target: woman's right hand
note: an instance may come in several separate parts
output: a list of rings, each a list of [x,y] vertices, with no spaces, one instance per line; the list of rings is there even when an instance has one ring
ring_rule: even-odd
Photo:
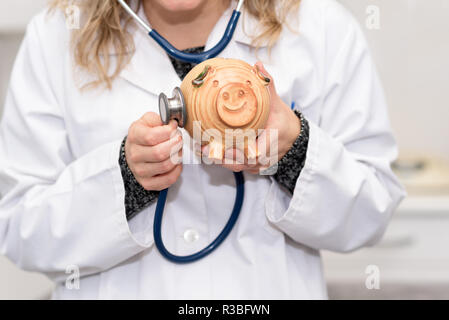
[[[128,165],[137,180],[145,190],[160,191],[169,187],[175,183],[181,174],[182,168],[182,135],[177,129],[177,123],[174,119],[167,125],[163,125],[159,115],[152,112],[148,112],[130,126],[125,146],[125,153]]]

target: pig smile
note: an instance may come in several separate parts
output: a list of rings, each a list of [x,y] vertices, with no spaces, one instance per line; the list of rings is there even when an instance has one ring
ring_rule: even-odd
[[[241,109],[245,106],[247,102],[245,101],[243,102],[239,105],[228,105],[224,104],[224,107],[230,111],[236,111]]]

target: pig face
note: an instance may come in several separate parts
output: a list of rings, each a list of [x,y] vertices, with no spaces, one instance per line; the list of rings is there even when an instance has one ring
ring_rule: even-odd
[[[230,83],[221,88],[217,96],[216,103],[217,112],[222,121],[233,127],[241,127],[249,123],[255,117],[257,109],[257,99],[251,87],[247,84],[249,81],[248,79],[247,83]]]
[[[214,107],[219,118],[223,123],[229,127],[239,128],[251,123],[257,115],[258,99],[254,91],[253,86],[253,82],[261,82],[265,86],[269,83],[269,79],[262,76],[258,69],[253,68],[244,72],[239,73],[238,78],[231,74],[229,70],[221,72],[210,66],[206,66],[202,72],[191,82],[195,88],[207,91],[209,96],[214,96]]]
[[[181,89],[184,96],[187,114],[186,130],[199,145],[210,145],[209,154],[209,159],[221,159],[225,148],[229,146],[231,136],[234,147],[241,149],[249,159],[257,156],[257,147],[254,139],[250,138],[256,136],[260,129],[264,128],[270,111],[270,98],[267,86],[271,80],[261,73],[257,68],[243,61],[235,59],[214,58],[205,61],[194,67],[186,76],[181,85]]]

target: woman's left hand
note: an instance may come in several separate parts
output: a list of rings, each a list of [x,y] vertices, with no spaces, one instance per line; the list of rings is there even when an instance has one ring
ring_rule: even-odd
[[[270,79],[270,83],[268,86],[270,97],[270,111],[265,128],[262,134],[258,137],[257,142],[259,146],[266,144],[266,149],[264,153],[272,156],[261,163],[259,158],[253,163],[244,157],[242,151],[235,149],[230,149],[225,151],[225,159],[221,165],[226,168],[236,172],[245,171],[255,174],[257,174],[278,162],[290,149],[301,132],[301,125],[299,119],[289,106],[285,104],[276,92],[274,81],[270,74],[266,70],[261,62],[257,62],[256,66],[264,75]],[[270,133],[271,130],[277,130],[277,154],[271,155],[272,152],[270,149],[276,141],[270,141],[272,136]],[[202,149],[203,156],[207,154],[207,146]],[[231,164],[226,162],[232,162]]]

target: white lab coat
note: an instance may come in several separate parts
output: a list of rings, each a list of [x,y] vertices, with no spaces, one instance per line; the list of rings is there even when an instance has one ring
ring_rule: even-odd
[[[192,264],[177,265],[165,260],[153,245],[152,225],[155,203],[128,222],[125,216],[124,187],[118,162],[120,144],[131,123],[149,111],[157,112],[157,97],[160,92],[170,93],[180,82],[165,52],[140,29],[134,30],[136,51],[130,64],[115,82],[111,91],[99,89],[80,91],[78,85],[90,77],[79,70],[74,74],[69,42],[70,34],[60,13],[48,17],[42,12],[31,21],[14,67],[0,132],[0,252],[22,268],[43,273],[56,282],[54,298],[173,298],[178,299],[215,298],[306,298],[319,299],[327,297],[319,250],[348,251],[376,243],[382,235],[393,212],[405,194],[389,167],[397,152],[390,128],[384,95],[364,37],[358,25],[348,12],[333,0],[303,0],[299,14],[289,18],[293,28],[299,20],[299,33],[285,28],[269,60],[265,46],[255,55],[249,34],[256,29],[257,21],[245,15],[238,27],[233,40],[220,56],[242,59],[252,64],[261,59],[275,80],[278,93],[288,105],[293,101],[310,122],[310,138],[305,165],[292,196],[272,178],[246,174],[244,205],[235,228],[219,249],[206,258]],[[162,232],[166,246],[174,253],[184,255],[198,251],[213,240],[228,219],[234,200],[234,178],[230,171],[216,166],[185,165],[180,179],[169,191]],[[207,43],[208,49],[219,40],[230,16],[230,9],[216,25]],[[80,289],[68,289],[65,282],[77,266],[81,276]],[[186,139],[184,157],[192,156]]]

